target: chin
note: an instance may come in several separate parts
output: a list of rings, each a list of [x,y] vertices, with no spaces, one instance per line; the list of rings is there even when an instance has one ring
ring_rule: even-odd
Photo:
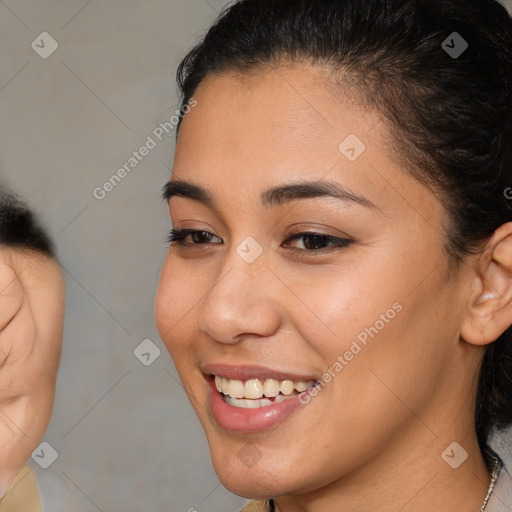
[[[287,468],[294,466],[282,459],[274,461],[263,456],[259,461],[250,458],[258,450],[249,443],[241,441],[230,445],[220,444],[217,439],[217,449],[210,450],[213,467],[217,476],[225,488],[236,495],[249,499],[264,500],[287,493],[294,489],[300,488],[300,482],[290,480],[294,473]],[[276,478],[274,474],[283,475]],[[244,461],[244,455],[249,458]]]
[[[283,494],[284,489],[287,488],[286,483],[276,485],[275,479],[266,474],[266,478],[259,472],[255,473],[250,470],[242,474],[231,473],[221,481],[225,488],[234,494],[247,499],[258,500],[265,500]],[[218,472],[217,475],[220,479],[221,476]]]

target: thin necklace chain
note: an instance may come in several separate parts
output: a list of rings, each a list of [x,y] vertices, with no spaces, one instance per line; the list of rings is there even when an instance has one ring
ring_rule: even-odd
[[[500,472],[503,464],[500,458],[495,455],[489,450],[488,451],[489,455],[491,456],[494,462],[493,469],[491,475],[491,481],[488,490],[487,494],[481,507],[479,512],[484,512],[487,506],[489,500],[493,491]]]

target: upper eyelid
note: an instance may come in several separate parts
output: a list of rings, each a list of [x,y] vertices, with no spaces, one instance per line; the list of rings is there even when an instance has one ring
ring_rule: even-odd
[[[190,235],[198,233],[207,233],[213,237],[220,238],[218,239],[222,240],[222,238],[214,233],[206,229],[183,228],[174,228],[172,229],[171,230],[171,235],[174,234],[180,236],[184,238]],[[198,245],[200,244],[196,244],[194,245]]]
[[[347,236],[337,236],[332,234],[326,233],[312,229],[298,229],[286,237],[285,241],[293,239],[297,239],[303,237],[307,235],[315,235],[323,237],[328,239],[343,240],[353,240]],[[222,237],[211,232],[206,229],[182,228],[176,228],[171,231],[178,234],[182,234],[185,237],[192,234],[199,233],[207,233],[213,237],[217,238],[222,240]],[[203,245],[201,244],[190,244],[193,245]]]

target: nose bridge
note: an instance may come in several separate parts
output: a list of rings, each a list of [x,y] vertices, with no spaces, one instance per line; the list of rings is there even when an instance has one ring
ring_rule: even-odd
[[[269,336],[279,326],[279,317],[272,298],[271,286],[268,286],[271,273],[268,269],[263,247],[252,237],[247,237],[237,245],[231,247],[229,253],[226,257],[214,285],[206,295],[200,305],[199,322],[199,328],[217,341],[228,343],[236,342],[238,336],[245,333],[256,334],[260,336]]]

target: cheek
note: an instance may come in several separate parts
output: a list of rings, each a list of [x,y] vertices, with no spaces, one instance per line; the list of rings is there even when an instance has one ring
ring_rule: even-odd
[[[400,265],[396,258],[394,264],[371,268],[350,267],[350,271],[338,269],[330,275],[317,276],[308,283],[297,279],[291,285],[295,294],[307,304],[308,310],[296,300],[295,310],[289,309],[287,314],[292,315],[300,335],[321,358],[324,364],[325,395],[333,392],[336,396],[335,402],[344,403],[343,412],[330,411],[333,416],[339,416],[345,426],[363,421],[373,425],[376,411],[392,425],[392,418],[402,418],[404,409],[397,395],[412,406],[421,404],[445,369],[451,339],[456,335],[456,319],[449,316],[450,291],[440,272],[435,272],[419,286],[415,287],[425,272],[419,273],[410,265]]]
[[[444,294],[440,276],[435,276],[430,283],[424,283],[425,289],[409,295],[396,286],[396,293],[392,290],[382,291],[373,302],[363,302],[360,308],[348,308],[338,323],[341,334],[335,350],[328,352],[332,376],[327,377],[331,391],[335,396],[333,402],[343,404],[343,411],[333,413],[342,428],[357,440],[358,429],[362,423],[374,439],[381,439],[407,419],[411,409],[419,414],[428,407],[434,390],[446,372],[449,360],[450,340],[454,331],[454,319],[448,319],[442,298]],[[350,325],[350,319],[354,319],[354,325]]]
[[[352,341],[358,339],[362,342],[370,338],[370,333],[385,331],[394,320],[402,308],[397,299],[401,294],[397,286],[385,281],[382,275],[354,262],[348,262],[344,266],[338,265],[321,269],[307,269],[302,272],[293,272],[285,268],[280,269],[280,276],[287,285],[278,298],[286,310],[283,314],[288,316],[303,339],[330,364],[351,347]]]
[[[155,321],[160,337],[173,357],[180,352],[186,351],[191,339],[197,331],[196,307],[200,307],[201,299],[207,291],[204,287],[205,279],[196,272],[192,273],[180,269],[169,256],[163,265],[159,281],[155,302]]]

